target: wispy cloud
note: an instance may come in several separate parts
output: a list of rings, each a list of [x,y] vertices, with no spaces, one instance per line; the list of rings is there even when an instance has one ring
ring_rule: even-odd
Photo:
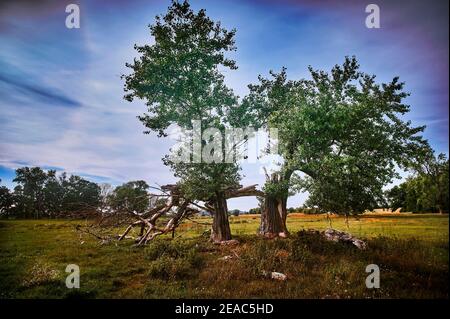
[[[21,99],[25,99],[35,102],[33,103],[40,102],[50,104],[58,106],[71,107],[77,107],[82,105],[79,102],[66,96],[65,96],[53,88],[41,86],[16,79],[10,77],[6,77],[0,74],[0,80],[4,85],[0,85],[0,94],[7,96],[10,98],[15,96]]]

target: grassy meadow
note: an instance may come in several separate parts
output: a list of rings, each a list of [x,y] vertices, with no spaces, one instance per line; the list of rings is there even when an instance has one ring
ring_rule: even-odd
[[[131,241],[115,242],[102,245],[92,236],[79,232],[74,228],[78,224],[84,225],[85,221],[47,220],[0,220],[0,298],[448,298],[448,242],[449,236],[448,215],[379,213],[363,215],[346,221],[343,217],[332,217],[330,221],[323,215],[290,214],[287,222],[291,235],[288,239],[266,240],[255,235],[259,222],[259,215],[244,215],[230,218],[233,235],[240,243],[235,246],[219,246],[208,242],[208,218],[197,218],[192,221],[188,220],[179,227],[173,240],[170,235],[158,238],[145,247],[134,247]],[[331,221],[331,227],[349,232],[368,241],[368,250],[362,251],[344,244],[325,241],[319,235],[301,231],[305,229],[327,229]],[[366,269],[367,264],[377,264],[381,271],[380,289],[369,289],[365,287]],[[68,289],[65,285],[65,269],[68,264],[77,264],[80,268],[80,289]],[[287,275],[287,280],[282,282],[262,276],[264,271],[277,271]]]

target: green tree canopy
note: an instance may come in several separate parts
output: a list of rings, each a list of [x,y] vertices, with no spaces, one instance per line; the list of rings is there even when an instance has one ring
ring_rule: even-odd
[[[0,215],[10,214],[13,203],[14,205],[14,200],[13,195],[7,186],[0,186]],[[0,182],[1,184],[1,180],[0,178]]]
[[[21,210],[37,218],[45,211],[45,201],[44,191],[45,183],[47,179],[47,173],[38,167],[24,167],[16,170],[16,176],[12,182],[18,183],[14,190],[14,192],[18,198],[21,206]]]
[[[449,162],[444,153],[437,156],[430,152],[423,163],[415,169],[415,174],[411,176],[403,183],[388,190],[386,194],[390,207],[394,210],[402,207],[402,211],[413,212],[438,212],[449,211]]]
[[[33,216],[37,218],[44,216],[51,217],[61,214],[79,214],[83,212],[95,210],[99,202],[100,194],[100,189],[97,184],[86,180],[79,176],[71,175],[69,178],[65,172],[58,177],[55,170],[44,171],[41,167],[24,167],[16,170],[16,178],[13,180],[17,185],[14,190],[14,198],[16,206],[14,209],[16,213],[24,217]]]
[[[221,27],[220,22],[215,22],[206,16],[205,10],[194,13],[187,1],[180,3],[174,1],[165,16],[157,16],[154,24],[150,26],[150,33],[154,40],[154,44],[134,47],[142,55],[131,64],[127,63],[127,67],[132,68],[132,74],[124,76],[125,80],[126,99],[130,101],[136,98],[145,100],[148,107],[148,112],[138,118],[151,131],[157,131],[160,136],[167,136],[166,130],[172,123],[184,128],[192,128],[192,120],[202,120],[202,124],[209,126],[214,126],[220,123],[225,109],[235,104],[237,100],[233,93],[224,83],[224,77],[219,71],[220,67],[232,69],[237,69],[234,61],[225,57],[224,52],[235,50],[234,43],[235,30],[229,31]]]
[[[100,187],[95,183],[87,180],[81,177],[76,175],[71,175],[68,179],[66,173],[63,173],[60,178],[60,184],[63,189],[64,195],[62,201],[62,211],[67,213],[72,212],[79,212],[88,211],[96,209],[100,201]]]
[[[149,185],[143,180],[136,181],[132,181],[125,183],[120,186],[116,187],[113,192],[110,196],[110,201],[111,207],[117,210],[121,210],[130,212],[143,213],[148,209],[149,205],[149,195],[147,191],[149,189]]]

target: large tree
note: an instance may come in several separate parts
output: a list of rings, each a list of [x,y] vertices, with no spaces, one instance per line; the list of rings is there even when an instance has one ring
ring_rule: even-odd
[[[65,214],[71,213],[75,215],[79,215],[92,212],[97,208],[100,202],[100,187],[95,183],[76,175],[72,175],[68,178],[65,172],[60,176],[60,183],[64,194],[62,199],[61,208],[62,212],[67,213]]]
[[[409,106],[402,102],[409,94],[403,91],[404,85],[397,76],[389,83],[376,83],[375,76],[361,72],[356,59],[347,57],[342,65],[335,65],[330,72],[315,70],[309,66],[311,79],[288,80],[285,68],[279,73],[271,73],[272,78],[267,79],[260,76],[258,84],[249,86],[250,92],[239,107],[233,110],[234,117],[253,125],[274,127],[278,129],[279,149],[283,162],[279,171],[267,176],[265,205],[261,215],[261,234],[275,236],[286,233],[286,206],[289,190],[294,186],[310,192],[309,203],[322,211],[346,214],[358,213],[375,206],[383,197],[382,187],[397,176],[396,167],[406,168],[423,156],[428,148],[427,143],[420,135],[425,127],[412,127],[410,122],[402,120],[401,116],[409,111]]]
[[[61,182],[61,180],[56,174],[56,170],[49,170],[47,173],[47,177],[45,182],[43,186],[44,187],[43,191],[44,195],[44,209],[43,213],[50,217],[53,217],[61,213],[64,209],[63,202],[65,195],[65,191],[64,187]]]
[[[201,129],[213,127],[223,132],[225,128],[227,110],[237,103],[237,98],[224,82],[224,77],[218,69],[236,69],[235,61],[225,57],[225,52],[234,50],[234,30],[229,31],[223,28],[219,22],[215,22],[207,17],[204,10],[195,13],[186,1],[182,3],[174,1],[164,16],[157,16],[154,24],[150,26],[150,33],[154,40],[152,45],[134,46],[141,56],[132,63],[126,65],[132,70],[131,74],[124,76],[125,80],[126,99],[130,101],[136,98],[146,101],[148,111],[138,118],[148,129],[147,133],[155,131],[161,136],[167,136],[169,126],[176,125],[183,129],[193,129],[193,120],[199,121]],[[165,162],[180,179],[180,185],[191,197],[211,203],[210,208],[213,214],[213,224],[212,239],[216,241],[229,240],[231,236],[227,214],[225,191],[237,185],[239,178],[238,169],[235,163],[180,163],[166,158]],[[188,191],[198,186],[198,192]],[[223,149],[213,150],[222,154]],[[203,145],[208,141],[202,140]]]
[[[125,210],[133,212],[141,213],[145,211],[149,206],[149,196],[147,190],[149,189],[149,185],[143,180],[139,180],[137,181],[132,181],[128,182],[116,187],[113,192],[109,196],[109,202],[111,207],[116,210]]]
[[[38,218],[45,213],[45,195],[44,188],[48,177],[46,172],[39,167],[25,167],[16,169],[16,176],[12,182],[18,183],[14,190],[14,192],[19,203],[20,209],[24,215],[29,215]]]

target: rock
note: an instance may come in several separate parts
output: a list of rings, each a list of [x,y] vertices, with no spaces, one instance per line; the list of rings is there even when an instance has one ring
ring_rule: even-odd
[[[282,281],[285,281],[287,278],[288,277],[284,274],[277,272],[272,272],[271,274],[271,278],[274,279]]]
[[[323,232],[324,237],[328,240],[336,242],[343,242],[350,243],[357,247],[357,248],[362,250],[366,249],[367,245],[363,240],[357,238],[352,236],[351,234],[333,229],[328,229]]]
[[[363,250],[367,248],[367,246],[365,242],[359,239],[354,239],[353,242],[354,245],[360,249]]]
[[[263,275],[272,279],[273,279],[281,281],[285,281],[287,278],[287,276],[285,274],[277,272],[271,272],[263,271]]]
[[[281,232],[277,235],[281,238],[287,238],[287,234],[285,232]]]
[[[234,258],[230,255],[228,255],[218,258],[218,260],[225,260],[223,261],[228,260]]]

